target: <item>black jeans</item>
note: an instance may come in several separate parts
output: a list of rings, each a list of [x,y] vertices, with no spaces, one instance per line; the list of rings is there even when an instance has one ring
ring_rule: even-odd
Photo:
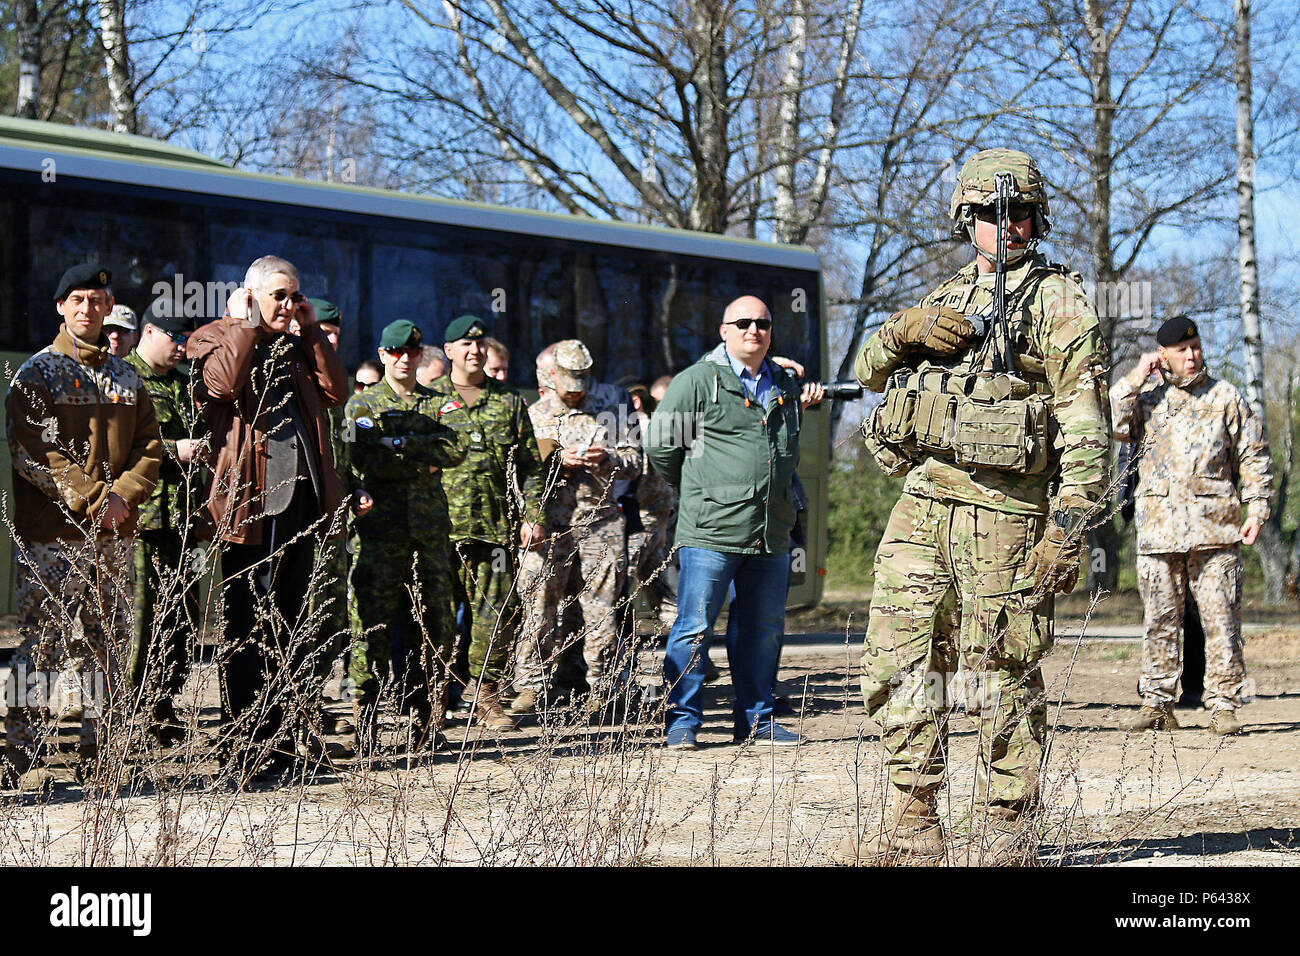
[[[309,484],[301,483],[285,512],[264,519],[262,544],[226,544],[222,567],[225,586],[223,604],[226,629],[220,656],[223,714],[229,739],[225,749],[232,754],[269,743],[280,746],[320,698],[315,655],[321,652],[311,618],[308,592],[315,553],[315,535],[303,534],[319,517],[319,505]]]

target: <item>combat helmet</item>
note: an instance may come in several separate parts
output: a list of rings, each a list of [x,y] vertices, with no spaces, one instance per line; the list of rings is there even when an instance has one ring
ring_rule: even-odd
[[[1049,206],[1045,182],[1037,164],[1029,155],[1021,151],[1007,148],[993,148],[979,151],[964,163],[958,175],[950,205],[950,217],[953,221],[952,239],[971,241],[974,246],[973,225],[973,207],[993,204],[995,197],[995,177],[998,172],[1010,172],[1016,185],[1011,201],[1034,205],[1034,236],[1027,249],[1014,252],[1015,259],[1032,249],[1050,231]]]

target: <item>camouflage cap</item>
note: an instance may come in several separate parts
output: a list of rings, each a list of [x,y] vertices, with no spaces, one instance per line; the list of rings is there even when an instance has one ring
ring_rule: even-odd
[[[570,392],[581,392],[587,390],[589,382],[589,373],[594,363],[591,353],[580,340],[564,340],[556,345],[554,350],[555,366],[552,377],[555,388],[559,391]]]
[[[990,205],[996,198],[996,174],[1004,172],[1012,173],[1015,185],[1012,201],[1038,205],[1036,236],[1040,238],[1050,230],[1048,201],[1045,182],[1037,164],[1029,155],[1021,151],[1007,148],[994,148],[979,151],[965,162],[959,172],[950,204],[950,217],[954,222],[952,239],[968,239],[969,213],[962,208]]]
[[[138,328],[137,316],[135,311],[124,305],[119,304],[114,306],[110,313],[103,321],[103,328],[114,327],[134,331]]]
[[[420,346],[422,342],[422,336],[419,330],[411,320],[399,319],[386,326],[381,333],[379,348],[386,350],[394,350],[410,346]]]

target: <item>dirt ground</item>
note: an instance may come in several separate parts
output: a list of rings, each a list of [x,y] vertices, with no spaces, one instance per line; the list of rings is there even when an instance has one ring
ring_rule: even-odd
[[[848,637],[791,634],[781,673],[781,689],[804,714],[793,721],[810,741],[804,747],[775,749],[731,744],[725,652],[714,647],[723,678],[709,688],[703,748],[690,754],[663,750],[653,726],[624,724],[614,729],[532,721],[500,738],[452,722],[456,751],[410,767],[404,757],[376,767],[359,767],[336,739],[322,771],[288,786],[239,791],[212,781],[217,769],[206,746],[132,756],[107,790],[84,791],[65,768],[52,795],[0,798],[0,862],[7,864],[408,864],[816,864],[856,824],[879,812],[882,775],[877,729],[865,716],[854,675],[862,634],[853,626]],[[1117,722],[1134,707],[1140,640],[1095,637],[1061,640],[1046,662],[1052,733],[1036,859],[1041,865],[1300,865],[1300,624],[1265,623],[1248,629],[1246,655],[1257,698],[1242,714],[1249,733],[1225,740],[1209,734],[1207,712],[1178,711],[1183,729],[1170,733],[1125,734]],[[942,810],[953,840],[949,863],[958,863],[974,784],[974,725],[957,717],[951,739],[950,782]],[[216,689],[211,667],[203,667],[188,688],[198,702],[199,742],[216,729]]]

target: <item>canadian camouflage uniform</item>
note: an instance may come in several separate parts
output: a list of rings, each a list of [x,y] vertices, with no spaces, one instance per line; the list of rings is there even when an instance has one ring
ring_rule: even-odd
[[[185,559],[199,545],[190,522],[205,500],[204,468],[187,469],[177,458],[177,441],[202,438],[203,424],[194,404],[189,373],[181,366],[164,373],[155,372],[135,350],[125,360],[136,369],[152,400],[161,432],[164,452],[158,482],[149,498],[141,504],[134,552],[135,590],[135,631],[129,667],[132,686],[150,703],[179,694],[190,671],[200,615],[198,590],[204,562],[201,554]]]
[[[1048,400],[1053,427],[1059,431],[1059,448],[1038,475],[961,466],[925,451],[907,474],[903,493],[892,512],[875,559],[873,597],[861,666],[862,688],[869,714],[881,722],[891,781],[898,788],[933,795],[944,778],[948,709],[956,702],[944,691],[959,663],[967,683],[960,689],[968,713],[978,714],[981,738],[978,778],[982,800],[1018,809],[1035,794],[1045,738],[1045,702],[1040,660],[1053,643],[1053,597],[1041,597],[1023,569],[1042,533],[1053,496],[1098,502],[1106,486],[1110,452],[1107,393],[1107,358],[1096,315],[1076,276],[1032,253],[1006,271],[1006,290],[1016,373]],[[876,333],[856,358],[855,375],[867,387],[880,392],[897,367],[973,370],[977,346],[946,361],[917,358],[892,347],[892,337]],[[974,262],[922,299],[922,307],[944,305],[966,315],[992,313],[995,277],[979,276]]]
[[[1136,490],[1137,572],[1145,609],[1145,631],[1139,691],[1147,705],[1163,708],[1173,703],[1181,667],[1179,643],[1188,586],[1196,599],[1205,633],[1206,672],[1204,696],[1208,709],[1234,709],[1244,703],[1245,668],[1243,659],[1240,614],[1242,566],[1240,547],[1243,502],[1247,518],[1269,519],[1273,467],[1260,422],[1235,386],[1204,374],[1182,388],[1167,380],[1145,389],[1140,367],[1116,381],[1112,394],[1115,437],[1120,441],[1137,443],[1139,482]],[[1236,475],[1241,475],[1241,495],[1236,491]]]
[[[577,408],[568,408],[552,390],[528,409],[538,442],[548,439],[557,443],[539,494],[547,538],[542,548],[526,552],[521,563],[519,591],[525,603],[525,617],[514,674],[516,690],[544,690],[555,657],[576,641],[582,640],[588,683],[596,697],[612,692],[618,646],[616,610],[626,577],[625,525],[615,497],[615,481],[639,475],[643,454],[629,421],[635,413],[625,390],[594,382]],[[567,589],[575,577],[585,627],[581,635],[561,635],[557,626]],[[596,468],[579,468],[567,474],[559,466],[560,449],[584,446],[604,448],[607,456]]]
[[[317,545],[317,560],[322,566],[325,579],[324,585],[315,596],[321,619],[320,633],[328,639],[324,651],[315,659],[318,665],[317,679],[323,681],[327,679],[339,654],[347,652],[352,636],[358,632],[356,611],[349,584],[351,557],[349,550],[351,519],[350,513],[343,516],[347,526],[342,537],[329,538]],[[343,438],[345,431],[345,411],[342,405],[327,409],[331,430],[331,443],[335,462],[343,462],[346,457]],[[343,679],[345,699],[349,696],[346,685],[351,681],[346,656]]]
[[[461,413],[447,422],[459,432],[468,449],[463,462],[446,470],[444,484],[450,513],[456,604],[464,604],[470,617],[469,677],[492,683],[503,681],[518,635],[521,610],[516,588],[517,542],[525,494],[535,494],[541,463],[531,421],[524,401],[513,389],[487,376],[474,403],[467,405],[446,374],[429,385],[443,405],[461,403]]]
[[[353,640],[350,656],[350,678],[358,703],[374,703],[389,673],[390,623],[402,607],[411,607],[416,629],[405,637],[403,707],[424,709],[435,699],[452,653],[454,622],[449,544],[450,522],[440,469],[460,463],[466,452],[465,438],[451,425],[464,411],[419,385],[409,401],[399,397],[386,379],[349,399],[345,407],[343,488],[345,495],[363,489],[375,499],[371,511],[353,519],[351,583],[362,633]],[[381,439],[401,438],[405,443],[399,450],[384,446]]]
[[[92,528],[93,516],[112,492],[120,493],[134,512],[153,487],[162,453],[151,401],[137,370],[105,349],[73,341],[64,328],[51,346],[29,359],[19,368],[6,397],[6,424],[13,468],[17,622],[20,644],[12,656],[6,688],[6,748],[34,754],[40,746],[42,710],[56,707],[55,688],[72,683],[82,694],[81,748],[93,748],[105,726],[103,718],[121,708],[120,685],[132,638],[134,578],[131,550],[136,514],[111,535]]]

